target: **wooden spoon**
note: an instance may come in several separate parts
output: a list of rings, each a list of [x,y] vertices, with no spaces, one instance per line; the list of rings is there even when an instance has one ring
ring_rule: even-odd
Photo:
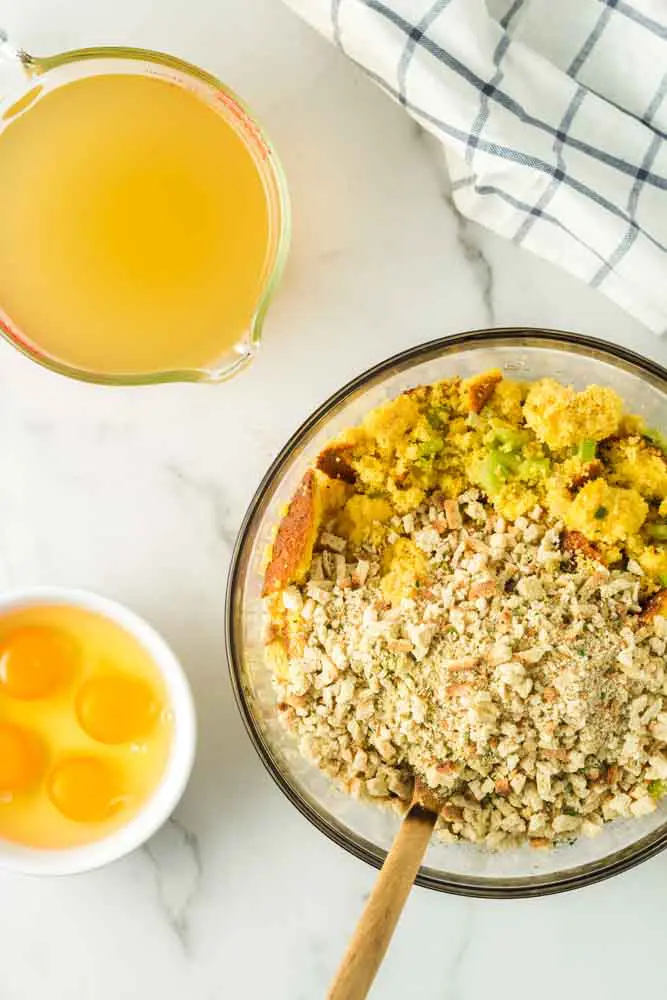
[[[430,791],[417,778],[410,806],[388,854],[328,993],[327,1000],[365,1000],[383,959],[425,853],[437,819],[439,805]]]

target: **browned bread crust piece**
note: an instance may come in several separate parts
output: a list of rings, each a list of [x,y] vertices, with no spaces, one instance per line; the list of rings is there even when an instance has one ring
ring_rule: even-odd
[[[349,485],[341,479],[333,478],[316,469],[311,469],[306,472],[285,513],[280,522],[271,549],[269,561],[264,575],[263,596],[278,592],[290,584],[302,582],[311,564],[313,550],[322,521],[331,513],[342,505],[350,490]]]

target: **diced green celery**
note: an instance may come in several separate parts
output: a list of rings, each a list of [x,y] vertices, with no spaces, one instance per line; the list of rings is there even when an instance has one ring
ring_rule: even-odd
[[[666,588],[667,588],[667,574],[659,574],[658,579],[658,581],[661,587]]]
[[[427,440],[419,443],[418,448],[418,457],[425,459],[432,459],[444,448],[444,442],[442,438],[438,436],[435,436]]]
[[[518,470],[518,460],[513,456],[493,448],[484,459],[479,463],[474,471],[474,477],[476,481],[489,496],[497,494],[510,476]]]
[[[667,792],[667,783],[663,780],[654,780],[648,783],[648,790],[651,797],[655,799],[662,798]]]
[[[579,443],[577,453],[578,457],[581,461],[586,463],[595,460],[597,449],[597,444],[595,440],[591,439],[584,439]]]
[[[478,466],[477,477],[477,481],[479,485],[489,497],[495,496],[502,488],[503,484],[503,480],[498,477],[492,469],[491,465],[488,461]]]
[[[518,457],[495,448],[489,453],[491,458],[499,470],[501,475],[506,479],[511,474],[517,472],[519,465]]]
[[[646,529],[648,536],[658,541],[667,541],[667,523],[661,522],[663,523],[654,523],[648,524]]]
[[[437,430],[441,430],[445,427],[446,421],[446,411],[431,407],[426,412],[426,418],[431,427]]]
[[[499,426],[491,429],[485,437],[485,443],[499,447],[505,452],[512,452],[520,450],[527,440],[527,436],[525,432],[511,427],[505,427]]]
[[[643,436],[663,450],[667,455],[667,437],[655,428],[650,428],[645,430]]]

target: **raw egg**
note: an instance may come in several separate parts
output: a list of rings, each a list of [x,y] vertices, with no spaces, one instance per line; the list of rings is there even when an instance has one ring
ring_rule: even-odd
[[[54,767],[49,777],[48,790],[53,803],[62,814],[72,820],[83,822],[103,822],[122,806],[122,794],[121,787],[109,764],[100,758],[89,756],[78,756],[63,760]]]
[[[15,795],[34,787],[41,777],[44,765],[44,752],[38,737],[28,729],[8,723],[0,722],[0,796],[11,801]]]
[[[119,744],[137,740],[149,731],[157,715],[158,703],[150,686],[140,679],[120,674],[92,677],[81,686],[76,703],[79,722],[85,732],[98,741],[108,744]]]
[[[0,685],[10,697],[27,700],[43,698],[52,694],[67,682],[76,663],[77,647],[69,636],[58,629],[36,625],[19,628],[7,635],[0,646]]]
[[[162,673],[143,644],[113,620],[75,605],[29,606],[0,616],[0,838],[27,846],[51,849],[73,847],[98,840],[132,820],[156,789],[166,769],[172,745],[172,714]]]

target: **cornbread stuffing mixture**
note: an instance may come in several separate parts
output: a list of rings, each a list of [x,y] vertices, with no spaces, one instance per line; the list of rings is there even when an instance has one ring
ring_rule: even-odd
[[[468,840],[493,850],[511,848],[527,840],[536,848],[598,832],[606,820],[649,814],[667,789],[667,454],[661,436],[624,412],[620,398],[610,389],[594,385],[578,393],[548,378],[530,385],[503,380],[497,371],[464,381],[454,379],[412,390],[368,414],[363,423],[331,443],[306,476],[279,525],[266,570],[267,650],[282,719],[298,740],[301,751],[354,796],[405,810],[417,777],[434,792],[441,806],[437,832],[446,841]]]

